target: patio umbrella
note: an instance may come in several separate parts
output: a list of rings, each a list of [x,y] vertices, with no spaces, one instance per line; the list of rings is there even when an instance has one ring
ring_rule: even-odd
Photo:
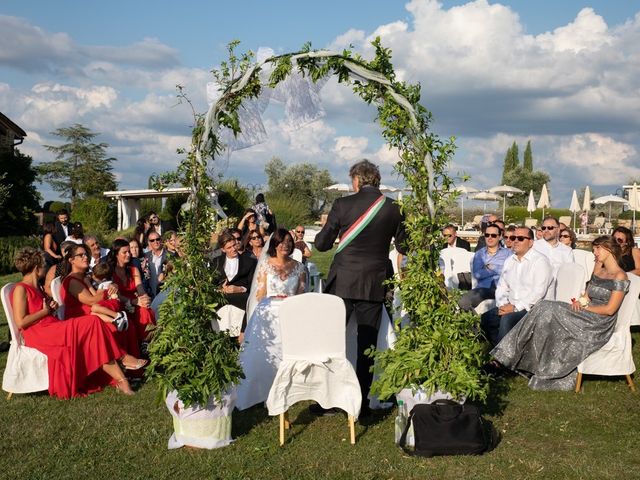
[[[500,186],[489,188],[489,192],[496,194],[503,194],[503,221],[505,220],[506,198],[507,194],[512,193],[510,194],[517,193],[525,193],[516,187],[505,185],[500,185]]]
[[[460,193],[461,203],[461,224],[464,229],[464,197],[472,193],[478,192],[479,190],[473,187],[465,185],[455,187],[453,191]]]
[[[630,203],[625,199],[615,195],[609,195],[600,197],[594,199],[594,203],[600,205],[609,205],[609,216],[608,221],[611,222],[611,215],[612,205],[615,204],[627,205]]]
[[[379,185],[379,190],[384,193],[385,192],[391,193],[400,191],[400,189],[395,187],[389,186],[382,184]]]
[[[543,220],[544,218],[544,209],[546,208],[550,208],[551,206],[547,188],[545,183],[542,188],[541,195],[537,204],[537,208],[541,208],[543,210],[542,215]]]
[[[482,191],[478,193],[477,193],[470,197],[472,200],[476,200],[485,202],[484,205],[483,212],[486,213],[486,201],[498,201],[502,200],[502,197],[493,193],[486,191]]]
[[[586,186],[584,193],[584,197],[583,201],[582,210],[585,211],[589,212],[591,208],[591,200],[590,187]]]
[[[580,209],[580,205],[579,204],[576,190],[574,189],[573,191],[571,203],[569,209],[573,214],[573,228],[575,232],[576,217],[576,213],[581,210]]]
[[[530,190],[530,192],[527,207],[527,212],[531,215],[536,209],[536,205],[533,190]]]
[[[324,190],[338,191],[341,192],[350,192],[351,190],[351,185],[349,185],[345,183],[337,183],[324,188]]]
[[[640,209],[640,190],[638,186],[635,182],[629,192],[629,206],[633,211],[633,218],[632,229],[635,236],[636,220],[636,211]]]

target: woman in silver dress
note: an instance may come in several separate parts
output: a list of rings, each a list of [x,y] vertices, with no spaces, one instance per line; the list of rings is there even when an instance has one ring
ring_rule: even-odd
[[[625,273],[618,264],[622,251],[612,237],[603,236],[596,239],[592,245],[597,263],[585,294],[572,303],[541,301],[513,328],[491,352],[494,358],[504,366],[530,378],[529,387],[535,390],[572,390],[575,385],[578,364],[607,343],[614,331],[618,310],[629,287],[629,282]]]

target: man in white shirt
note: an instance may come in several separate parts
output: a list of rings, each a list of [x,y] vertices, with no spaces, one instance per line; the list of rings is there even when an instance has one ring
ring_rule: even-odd
[[[96,236],[92,235],[88,235],[84,237],[84,242],[89,248],[91,252],[90,264],[89,266],[91,271],[95,265],[103,261],[106,261],[106,257],[110,250],[105,248],[102,248]]]
[[[515,232],[512,249],[514,254],[505,261],[502,272],[495,291],[496,307],[481,316],[481,325],[486,336],[492,345],[496,345],[520,320],[530,309],[533,305],[545,297],[552,280],[552,272],[550,264],[546,257],[532,248],[534,243],[532,230],[526,227],[518,227]]]
[[[553,273],[553,277],[556,278],[560,266],[564,263],[573,263],[574,261],[572,248],[560,242],[559,243],[560,225],[558,219],[551,217],[546,217],[543,221],[541,228],[542,234],[542,239],[535,241],[533,248],[547,257],[551,265]]]

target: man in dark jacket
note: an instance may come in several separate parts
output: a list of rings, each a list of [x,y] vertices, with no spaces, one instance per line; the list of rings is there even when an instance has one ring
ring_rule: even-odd
[[[69,222],[70,221],[68,211],[65,209],[61,209],[56,212],[55,232],[54,239],[57,245],[59,250],[59,247],[71,233],[71,226]]]
[[[395,246],[399,253],[405,254],[404,242],[405,238],[404,219],[397,204],[393,200],[382,195],[379,189],[380,175],[378,167],[367,160],[362,160],[351,167],[349,174],[355,194],[335,200],[324,226],[315,238],[315,248],[320,251],[331,250],[337,237],[340,239],[326,282],[325,292],[340,296],[345,302],[347,322],[354,312],[358,328],[356,372],[360,383],[363,404],[361,414],[365,416],[369,413],[368,398],[373,373],[369,371],[373,361],[363,352],[376,343],[386,289],[383,283],[392,271],[389,267],[389,252],[391,240],[395,238]]]

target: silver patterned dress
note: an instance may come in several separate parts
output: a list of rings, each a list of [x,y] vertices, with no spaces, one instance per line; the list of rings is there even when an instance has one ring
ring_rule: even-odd
[[[573,312],[569,303],[550,301],[541,301],[512,329],[492,351],[491,355],[506,367],[530,377],[529,387],[535,390],[570,390],[574,388],[577,374],[577,365],[608,342],[614,330],[618,313],[608,316],[582,310]],[[605,279],[592,275],[587,291],[593,305],[606,305],[613,291],[627,291],[629,287],[629,280]]]

